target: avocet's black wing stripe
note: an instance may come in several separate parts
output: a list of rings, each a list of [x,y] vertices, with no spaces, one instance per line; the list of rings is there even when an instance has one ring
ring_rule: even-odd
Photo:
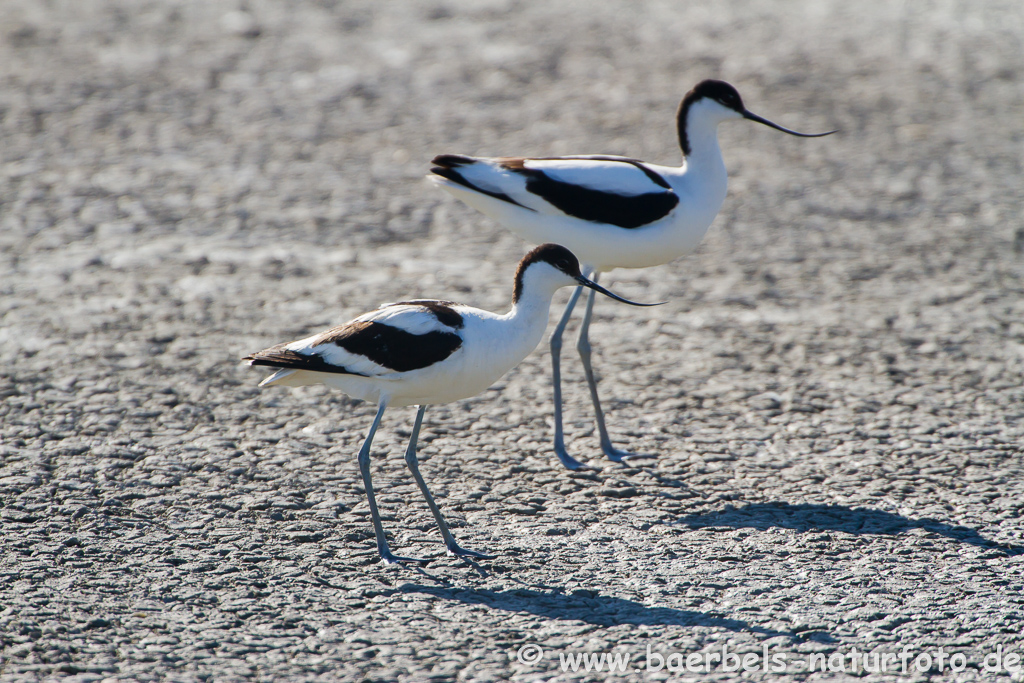
[[[589,221],[608,224],[627,229],[639,228],[661,219],[668,215],[680,201],[672,191],[629,196],[620,195],[598,191],[552,180],[539,171],[537,176],[532,177],[527,183],[527,189],[545,200],[569,216]]]
[[[528,168],[524,165],[513,169],[526,177],[526,190],[540,197],[567,215],[584,220],[609,224],[628,229],[639,228],[663,218],[671,212],[679,202],[678,196],[670,189],[663,178],[641,164],[635,163],[652,181],[668,189],[657,192],[629,195],[619,194],[559,181],[540,170]]]
[[[466,187],[474,191],[530,210],[535,210],[521,204],[505,193],[481,187],[471,182],[467,179],[454,168],[442,166],[436,166],[431,168],[431,172],[439,176],[447,179],[455,183]],[[434,163],[438,163],[443,157],[453,157],[456,155],[443,155],[434,159]]]
[[[666,179],[639,160],[626,157],[590,155],[533,158],[517,157],[477,158],[456,155],[441,155],[434,159],[433,173],[472,190],[544,214],[561,214],[568,217],[630,229],[639,228],[664,218],[679,204],[679,199]]]
[[[373,377],[381,377],[420,369],[445,360],[462,346],[462,336],[457,332],[466,323],[455,302],[424,299],[387,304],[346,323],[310,337],[272,347],[244,358],[252,365]]]
[[[454,168],[460,166],[476,163],[478,159],[468,156],[456,154],[442,154],[434,157],[431,162],[436,166],[447,168]]]
[[[462,345],[462,338],[457,333],[437,330],[421,334],[414,334],[393,326],[373,321],[365,322],[355,321],[342,327],[333,329],[317,337],[312,345],[314,349],[324,346],[335,345],[352,354],[364,357],[377,365],[395,372],[406,372],[423,368],[445,360]]]
[[[356,320],[307,339],[276,346],[243,358],[254,365],[372,377],[421,369],[444,360],[461,347],[463,338],[453,332],[435,330],[422,334],[416,334],[379,322]]]
[[[331,373],[367,376],[362,373],[352,371],[342,366],[332,364],[319,355],[307,355],[291,349],[287,348],[287,344],[283,344],[246,356],[241,360],[248,361],[251,366],[261,366]]]

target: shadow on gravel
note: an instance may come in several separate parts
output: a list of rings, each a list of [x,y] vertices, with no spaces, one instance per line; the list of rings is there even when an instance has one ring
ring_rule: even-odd
[[[985,539],[975,529],[952,525],[932,519],[913,519],[883,511],[834,505],[806,504],[795,505],[783,502],[754,503],[740,508],[728,506],[722,510],[683,517],[673,521],[673,525],[688,526],[692,528],[719,527],[766,529],[772,527],[781,527],[803,532],[814,530],[835,530],[857,535],[867,534],[894,535],[913,529],[921,529],[971,545],[1000,550],[1012,555],[1024,553],[1024,547],[1004,545]]]
[[[701,612],[668,608],[649,607],[637,602],[624,599],[599,595],[593,591],[581,590],[568,595],[556,591],[544,592],[527,589],[516,589],[501,591],[477,589],[447,588],[404,584],[392,593],[419,593],[468,604],[481,604],[497,610],[527,613],[558,620],[576,620],[600,626],[610,626],[624,624],[647,625],[671,625],[717,627],[732,631],[745,631],[773,636],[790,634],[751,625],[746,621],[712,616]]]

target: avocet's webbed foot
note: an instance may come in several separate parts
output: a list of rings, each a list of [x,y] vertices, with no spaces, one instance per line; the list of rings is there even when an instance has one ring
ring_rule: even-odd
[[[599,471],[599,468],[588,465],[581,462],[569,455],[563,443],[556,441],[554,445],[554,450],[556,455],[564,466],[571,471]]]
[[[403,557],[394,555],[388,548],[379,548],[379,552],[382,562],[387,565],[399,563],[426,563],[431,561],[428,559]]]
[[[634,453],[617,449],[609,443],[607,444],[602,444],[602,450],[608,459],[614,462],[624,464],[628,464],[635,460],[652,459],[659,457],[654,454]]]
[[[495,556],[467,549],[461,547],[453,541],[446,544],[448,555],[478,559],[494,559]]]

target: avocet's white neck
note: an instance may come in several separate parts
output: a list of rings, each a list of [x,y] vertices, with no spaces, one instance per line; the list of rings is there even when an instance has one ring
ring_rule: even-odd
[[[481,352],[492,370],[497,370],[499,376],[526,358],[541,342],[548,324],[551,294],[526,287],[507,313],[486,319],[482,321],[483,329],[489,330],[482,341],[486,348]],[[497,364],[493,359],[501,359]]]
[[[685,135],[686,146],[684,163],[686,182],[690,187],[699,188],[697,194],[716,214],[726,196],[728,178],[717,135],[718,124],[726,117],[718,115],[723,108],[709,102],[702,101],[692,106],[688,113],[684,128],[681,132],[681,138]]]
[[[540,342],[548,323],[551,301],[558,288],[567,284],[568,277],[545,264],[535,264],[527,269],[522,275],[522,283],[511,309],[504,317],[509,323],[509,335],[521,336],[524,342],[531,350]]]
[[[505,317],[516,324],[525,327],[532,327],[533,323],[539,323],[543,328],[547,323],[551,301],[556,288],[539,287],[526,285],[523,289],[518,299],[512,303],[512,307]]]
[[[724,165],[717,137],[718,124],[726,118],[718,114],[725,108],[704,99],[690,107],[680,134],[681,142],[684,146],[685,163],[689,167],[700,167],[704,169],[720,168],[724,173]]]

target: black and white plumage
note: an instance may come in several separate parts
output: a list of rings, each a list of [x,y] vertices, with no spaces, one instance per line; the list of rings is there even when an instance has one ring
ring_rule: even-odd
[[[465,323],[454,302],[427,300],[416,300],[383,305],[378,309],[339,326],[305,339],[276,346],[249,357],[250,364],[279,368],[279,372],[267,378],[262,384],[282,383],[298,370],[375,378],[421,370],[444,361],[462,346],[463,340],[458,331]]]
[[[717,138],[717,125],[723,121],[745,118],[799,137],[817,137],[831,133],[806,134],[786,129],[747,110],[734,87],[722,81],[704,80],[682,99],[677,114],[677,129],[684,162],[678,167],[657,165],[625,157],[602,155],[551,157],[475,157],[447,154],[435,157],[429,178],[442,188],[533,243],[552,241],[568,246],[580,259],[584,272],[595,276],[618,267],[637,268],[665,264],[695,248],[709,229],[727,194],[727,175]],[[583,466],[565,451],[562,433],[557,346],[580,293],[577,289],[551,339],[556,383],[556,454],[570,470]],[[588,308],[579,343],[595,407],[603,452],[616,462],[631,455],[611,447],[589,365]]]
[[[667,180],[639,160],[613,156],[585,156],[542,158],[503,158],[482,160],[456,155],[443,155],[435,158],[433,173],[455,183],[528,210],[551,216],[562,215],[585,221],[610,224],[620,228],[635,229],[664,218],[679,204],[679,198]],[[493,172],[508,173],[510,182],[504,187],[493,184]]]
[[[452,302],[436,300],[415,300],[385,305],[330,330],[254,353],[244,358],[250,365],[276,369],[261,385],[300,386],[323,383],[356,398],[377,403],[378,412],[358,457],[381,557],[386,562],[413,560],[394,556],[388,548],[375,501],[369,470],[369,447],[386,407],[418,405],[419,409],[406,460],[436,520],[450,554],[485,557],[457,546],[419,473],[414,450],[425,406],[467,398],[482,392],[532,351],[543,337],[553,293],[562,286],[580,285],[632,304],[582,276],[577,258],[565,247],[546,243],[534,249],[520,263],[515,278],[512,309],[503,315]]]

